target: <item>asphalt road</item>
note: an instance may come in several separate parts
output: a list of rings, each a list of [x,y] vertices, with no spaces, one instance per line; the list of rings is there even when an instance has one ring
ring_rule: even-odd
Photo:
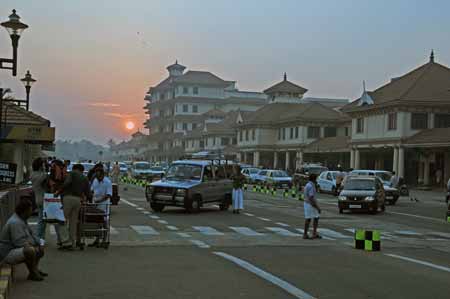
[[[450,291],[450,224],[444,223],[445,204],[435,195],[420,192],[418,202],[402,197],[396,206],[387,206],[387,212],[376,215],[357,213],[338,214],[335,197],[320,194],[319,199],[323,208],[320,225],[324,240],[304,240],[300,237],[304,222],[302,203],[292,199],[277,198],[250,192],[246,192],[245,213],[239,215],[221,211],[216,207],[209,207],[196,214],[186,214],[182,209],[170,208],[161,213],[151,213],[140,188],[129,187],[127,191],[121,190],[122,201],[112,212],[112,243],[109,250],[88,248],[85,252],[60,252],[54,249],[54,235],[48,234],[49,246],[41,267],[52,275],[42,283],[32,283],[25,280],[25,271],[22,266],[17,273],[12,298],[113,298],[416,298],[448,298]],[[379,229],[382,233],[382,251],[368,252],[354,249],[352,232],[354,228]]]

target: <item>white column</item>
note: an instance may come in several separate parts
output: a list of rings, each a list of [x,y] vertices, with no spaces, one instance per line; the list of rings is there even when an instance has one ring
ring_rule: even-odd
[[[286,153],[285,170],[288,170],[290,165],[290,155],[288,150]]]
[[[254,152],[253,161],[253,166],[255,167],[259,167],[260,159],[260,152],[256,151]]]
[[[355,156],[354,161],[355,159],[354,164],[356,165],[354,165],[355,167],[353,168],[358,169],[360,168],[360,152],[357,148],[355,151],[355,155],[354,153]]]
[[[300,169],[300,168],[303,163],[303,153],[304,152],[300,151],[298,152],[297,153],[296,168],[296,169]]]
[[[400,147],[398,150],[398,159],[397,176],[400,177],[404,178],[405,158],[405,152],[404,148]]]
[[[243,162],[242,159],[242,154],[241,153],[237,153],[237,158],[238,162]]]
[[[399,149],[396,147],[394,147],[393,150],[393,164],[392,169],[399,177],[399,173],[398,169],[399,169],[398,165],[399,153]]]
[[[274,152],[274,159],[273,168],[276,169],[277,169],[278,165],[278,152]]]
[[[350,154],[350,168],[354,169],[355,167],[355,153],[354,149],[351,149]]]

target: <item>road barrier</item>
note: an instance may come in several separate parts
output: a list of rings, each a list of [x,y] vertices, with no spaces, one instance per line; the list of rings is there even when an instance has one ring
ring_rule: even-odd
[[[128,177],[121,177],[120,180],[123,183],[129,184],[141,187],[145,187],[151,184],[152,183],[146,180],[139,180],[134,178]]]
[[[260,193],[270,195],[273,197],[278,197],[277,194],[278,189],[275,187],[268,187],[264,185],[252,185],[252,187],[250,188],[245,189],[243,190],[251,191],[255,193]],[[302,192],[300,192],[295,188],[291,188],[289,189],[283,189],[281,194],[280,196],[284,198],[288,198],[297,199],[301,201],[305,199]]]
[[[355,249],[357,249],[369,251],[380,251],[381,249],[381,236],[380,231],[376,230],[370,230],[356,229],[354,238],[355,244]]]

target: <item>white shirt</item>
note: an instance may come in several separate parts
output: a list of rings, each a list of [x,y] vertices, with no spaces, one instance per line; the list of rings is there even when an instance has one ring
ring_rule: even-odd
[[[97,178],[95,178],[91,186],[91,190],[94,192],[93,197],[94,203],[99,201],[106,195],[112,196],[112,184],[109,178],[105,177],[104,177],[102,181],[100,183]],[[109,198],[108,200],[101,202],[103,204],[110,203],[110,202]]]

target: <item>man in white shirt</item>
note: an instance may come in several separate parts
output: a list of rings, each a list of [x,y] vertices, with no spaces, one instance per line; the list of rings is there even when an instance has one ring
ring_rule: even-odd
[[[105,176],[104,169],[99,167],[96,171],[96,176],[91,186],[91,190],[93,193],[93,203],[98,204],[97,208],[105,212],[106,217],[105,218],[105,223],[109,222],[109,216],[110,200],[112,196],[112,184],[109,178]],[[94,243],[90,244],[89,247],[99,246],[99,237],[97,237]],[[105,243],[107,238],[107,231],[103,236],[103,243]],[[107,228],[107,226],[103,228]]]

